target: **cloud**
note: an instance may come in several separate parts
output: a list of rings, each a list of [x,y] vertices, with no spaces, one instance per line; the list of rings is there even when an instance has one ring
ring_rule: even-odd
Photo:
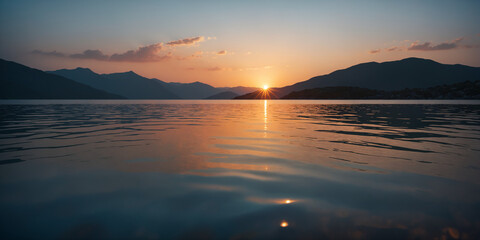
[[[82,59],[91,59],[100,60],[104,60],[104,61],[109,59],[109,56],[104,54],[99,50],[86,50],[82,53],[72,54],[68,57]]]
[[[203,55],[203,51],[196,51],[195,53],[189,56],[184,57],[182,56],[177,56],[176,59],[179,60],[189,60],[197,58],[201,58]]]
[[[386,49],[388,52],[397,51],[402,51],[402,48],[401,47],[393,46],[395,47],[391,47]]]
[[[211,71],[219,71],[232,70],[228,68],[216,67],[209,67],[211,68],[207,68],[204,70]]]
[[[479,48],[480,46],[479,44],[475,45],[464,45],[461,47],[469,49],[474,48]]]
[[[429,41],[427,42],[421,43],[417,41],[412,43],[408,47],[406,44],[411,41],[405,39],[403,45],[398,46],[394,46],[384,49],[388,52],[401,51],[435,51],[448,50],[466,48],[466,49],[475,48],[479,48],[480,46],[479,44],[467,45],[469,44],[461,44],[464,39],[463,37],[450,41],[442,42],[437,44],[433,44],[433,43]],[[372,54],[378,53],[382,50],[379,49],[368,51]]]
[[[167,49],[163,43],[157,43],[145,46],[141,46],[134,50],[129,50],[122,53],[114,53],[111,55],[105,54],[100,50],[93,50],[89,49],[84,51],[81,53],[67,54],[55,51],[48,52],[40,50],[35,50],[31,52],[33,54],[58,57],[64,57],[78,59],[86,59],[102,61],[119,62],[158,62],[172,59],[181,60],[187,60],[201,57],[204,53],[202,51],[198,51],[191,55],[186,57],[180,56],[175,56],[170,52],[166,54],[160,54],[163,50]],[[206,39],[202,36],[182,39],[166,43],[167,46],[173,46],[192,45],[205,40]]]
[[[148,46],[140,47],[136,50],[130,50],[120,54],[114,54],[110,56],[109,60],[112,61],[137,62],[156,62],[166,60],[170,58],[172,54],[170,53],[166,55],[160,56],[162,55],[158,55],[163,48],[163,43],[156,43]]]
[[[40,50],[34,50],[31,52],[32,54],[48,56],[60,57],[64,57],[67,56],[63,53],[55,51],[48,52]]]
[[[226,55],[227,53],[227,51],[226,50],[222,50],[216,53],[218,55]]]
[[[464,38],[459,38],[452,41],[440,43],[436,45],[432,45],[432,43],[430,42],[426,42],[422,44],[420,44],[417,42],[412,43],[408,49],[410,51],[429,51],[446,50],[455,49],[461,47],[460,43],[463,39]]]
[[[192,45],[195,44],[199,42],[201,42],[205,40],[205,37],[201,36],[199,36],[197,37],[187,38],[173,41],[167,42],[166,45],[171,46]]]

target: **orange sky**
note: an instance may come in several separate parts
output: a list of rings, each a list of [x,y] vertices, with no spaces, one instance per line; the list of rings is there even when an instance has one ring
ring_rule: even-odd
[[[199,81],[218,87],[229,86],[280,87],[364,62],[375,61],[380,62],[412,57],[428,58],[444,63],[480,66],[480,36],[478,11],[480,4],[472,1],[445,2],[431,1],[403,1],[399,3],[379,1],[348,1],[337,3],[318,1],[300,1],[295,3],[288,1],[247,1],[240,3],[213,1],[202,2],[182,1],[171,3],[142,2],[138,4],[123,2],[114,5],[104,2],[92,4],[45,2],[39,3],[21,0],[12,2],[3,2],[0,11],[0,33],[2,37],[0,48],[0,57],[44,70],[54,70],[65,68],[87,67],[98,73],[106,73],[132,71],[149,78],[156,78],[169,82],[188,82]]]

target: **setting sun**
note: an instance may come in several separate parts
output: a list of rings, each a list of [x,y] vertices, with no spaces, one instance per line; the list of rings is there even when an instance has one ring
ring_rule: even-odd
[[[269,88],[268,85],[264,85],[263,88],[263,90],[267,90]]]

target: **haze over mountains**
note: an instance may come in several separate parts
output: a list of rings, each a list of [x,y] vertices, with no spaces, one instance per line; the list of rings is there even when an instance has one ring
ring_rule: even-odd
[[[49,72],[45,72],[27,67],[17,63],[1,60],[0,98],[7,99],[161,99],[265,99],[263,92],[257,88],[247,87],[217,88],[200,82],[186,83],[165,82],[154,78],[146,78],[131,71],[122,73],[98,74],[86,68],[64,69]],[[431,60],[416,58],[408,58],[397,61],[379,63],[373,62],[359,64],[348,68],[336,71],[285,87],[269,89],[269,98],[282,98],[288,95],[293,98],[325,99],[327,95],[336,98],[340,97],[351,98],[360,91],[363,93],[357,96],[364,96],[366,92],[369,97],[412,96],[406,92],[399,91],[408,88],[424,89],[429,88],[438,90],[436,97],[450,96],[461,98],[462,92],[468,92],[470,97],[477,96],[476,92],[466,91],[466,87],[473,86],[475,90],[480,78],[480,68],[456,64],[452,65],[442,64]],[[442,94],[450,88],[455,89],[455,93]],[[454,84],[470,81],[475,85],[463,84]],[[431,87],[449,85],[439,88]],[[431,96],[426,93],[420,96]],[[376,90],[368,93],[368,89]],[[338,87],[334,88],[322,89],[327,87]],[[392,95],[385,94],[396,92]]]
[[[130,99],[203,99],[225,91],[232,91],[239,95],[256,90],[258,88],[245,87],[223,88],[216,88],[207,84],[198,82],[188,83],[176,83],[174,82],[168,83],[155,78],[150,79],[139,75],[131,71],[130,72],[106,74],[98,74],[86,68],[78,68],[74,69],[64,69],[48,72],[59,75],[90,86],[102,90],[120,95]]]

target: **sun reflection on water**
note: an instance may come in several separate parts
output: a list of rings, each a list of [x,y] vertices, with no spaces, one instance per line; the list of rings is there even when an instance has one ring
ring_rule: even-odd
[[[264,137],[266,137],[267,125],[268,121],[268,117],[267,100],[264,100],[264,129],[265,133]]]

